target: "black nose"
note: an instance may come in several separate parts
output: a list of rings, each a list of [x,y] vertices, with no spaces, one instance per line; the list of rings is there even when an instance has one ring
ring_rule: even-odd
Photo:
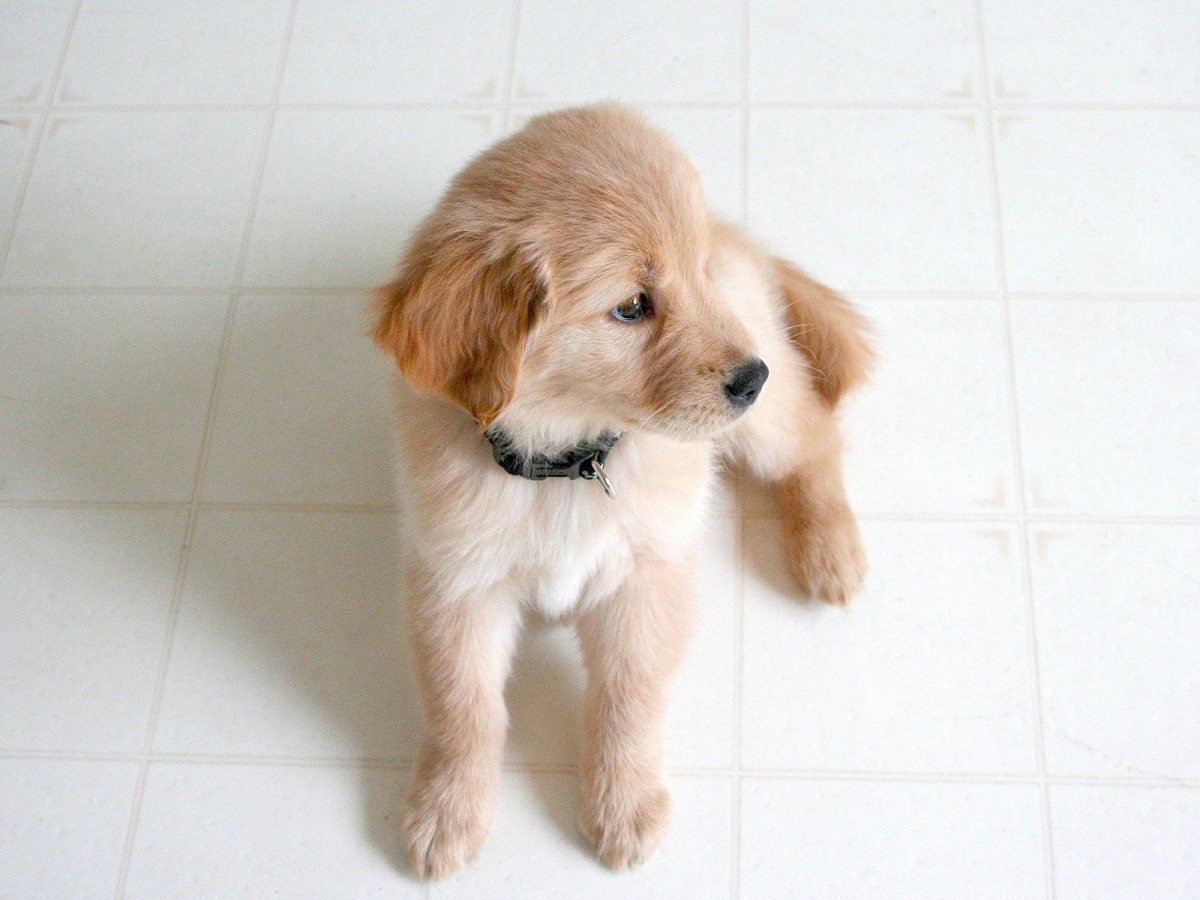
[[[743,409],[749,407],[757,398],[769,374],[769,369],[762,359],[756,357],[735,369],[724,385],[725,393],[734,406]]]

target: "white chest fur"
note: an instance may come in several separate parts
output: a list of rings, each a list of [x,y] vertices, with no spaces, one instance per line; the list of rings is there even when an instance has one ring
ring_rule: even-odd
[[[695,543],[712,477],[712,447],[706,443],[684,443],[642,434],[624,436],[610,456],[606,467],[619,495],[610,499],[595,481],[557,479],[535,482],[508,474],[491,459],[489,451],[476,432],[461,429],[450,434],[457,439],[438,445],[428,439],[435,431],[422,425],[419,414],[401,423],[401,492],[406,508],[405,542],[414,560],[424,567],[448,602],[485,592],[509,591],[515,602],[532,605],[549,618],[565,615],[579,604],[601,600],[617,591],[638,554],[681,559]]]

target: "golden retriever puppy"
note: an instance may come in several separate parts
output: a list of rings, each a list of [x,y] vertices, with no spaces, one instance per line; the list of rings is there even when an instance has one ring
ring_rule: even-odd
[[[661,774],[661,732],[670,681],[680,662],[692,620],[696,542],[719,456],[735,462],[772,487],[782,506],[790,564],[802,587],[821,601],[843,604],[859,589],[866,566],[856,521],[845,499],[834,410],[843,393],[862,380],[871,358],[864,320],[838,295],[761,250],[708,212],[696,171],[672,142],[628,108],[602,105],[542,115],[468,164],[412,238],[393,283],[379,290],[375,336],[413,390],[402,390],[398,422],[406,532],[407,617],[427,726],[403,820],[408,860],[418,877],[443,877],[471,861],[490,831],[507,722],[503,690],[524,611],[574,622],[587,668],[581,826],[606,864],[619,869],[645,861],[663,838],[671,802]]]

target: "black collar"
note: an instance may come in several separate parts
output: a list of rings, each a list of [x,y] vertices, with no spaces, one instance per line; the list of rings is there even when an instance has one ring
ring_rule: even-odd
[[[604,431],[594,440],[580,443],[553,457],[537,454],[527,456],[518,452],[506,434],[500,428],[492,427],[484,434],[491,445],[495,461],[510,474],[534,480],[557,477],[593,479],[599,477],[605,483],[602,467],[621,434]],[[606,491],[612,487],[606,484]]]

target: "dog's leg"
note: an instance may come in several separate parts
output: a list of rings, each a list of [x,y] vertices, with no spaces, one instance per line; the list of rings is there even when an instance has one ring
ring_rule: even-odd
[[[757,405],[723,442],[723,450],[733,462],[743,465],[772,492],[780,508],[787,562],[801,588],[817,600],[840,605],[846,604],[860,591],[867,566],[857,521],[847,501],[843,480],[841,439],[832,412],[809,394],[798,389],[788,390],[788,380],[799,383],[797,374],[780,366],[775,396],[765,396],[761,409]]]
[[[416,589],[409,594],[409,621],[415,668],[421,690],[425,716],[424,738],[403,818],[405,846],[410,867],[417,876],[439,878],[460,869],[473,858],[490,833],[507,720],[503,693],[520,619],[519,605],[501,591],[448,601],[429,590]]]
[[[867,563],[857,522],[846,498],[842,473],[840,441],[831,440],[827,446],[771,482],[771,486],[780,503],[784,533],[785,549],[790,567],[800,586],[816,599],[832,604],[845,605],[860,591],[866,572]]]
[[[722,441],[722,450],[732,462],[743,465],[769,488],[780,506],[788,564],[801,587],[816,599],[833,604],[847,604],[860,589],[866,570],[866,560],[856,519],[847,502],[842,473],[841,440],[833,413],[807,386],[802,366],[776,359],[767,387],[761,400]]]
[[[866,322],[842,297],[781,260],[769,260],[777,276],[776,315],[760,315],[748,323],[771,374],[757,402],[719,442],[725,456],[745,467],[769,487],[781,506],[788,562],[801,587],[815,598],[834,604],[845,604],[860,590],[867,566],[856,520],[847,503],[842,474],[842,443],[834,413],[844,393],[864,381],[872,359]]]
[[[670,796],[662,780],[661,732],[671,680],[679,665],[689,635],[694,611],[692,564],[643,560],[615,596],[579,614],[577,628],[588,676],[585,709],[585,729],[581,765],[583,797],[581,827],[607,865],[618,870],[641,863],[653,853],[663,837],[669,817]]]
[[[870,327],[858,311],[841,296],[782,259],[773,260],[787,321],[787,335],[774,336],[781,346],[801,350],[804,366],[787,365],[781,374],[801,384],[788,385],[793,396],[786,411],[763,409],[791,425],[802,420],[806,427],[791,433],[783,445],[792,451],[770,461],[750,448],[747,454],[772,486],[781,503],[789,563],[801,586],[820,601],[844,605],[860,590],[867,567],[857,522],[847,503],[842,476],[842,444],[833,412],[844,394],[866,380],[874,356],[869,341]]]

